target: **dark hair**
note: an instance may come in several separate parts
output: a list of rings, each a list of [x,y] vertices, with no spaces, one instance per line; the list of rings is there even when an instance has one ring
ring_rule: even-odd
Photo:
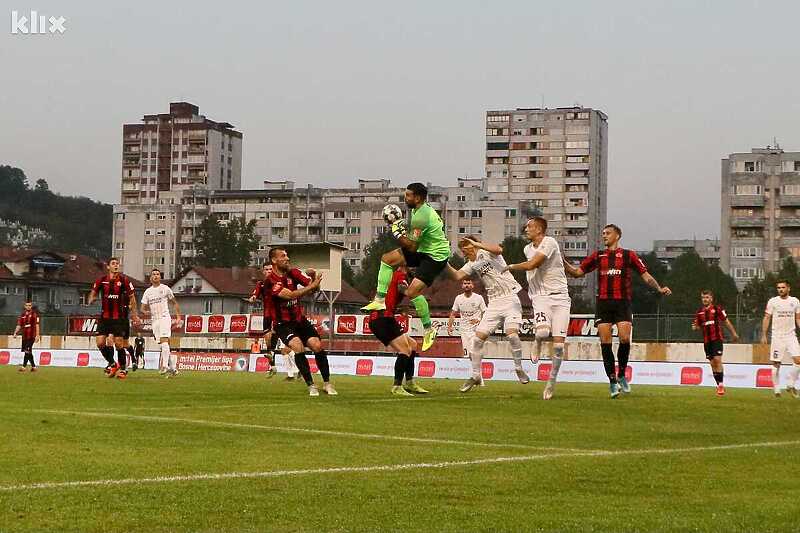
[[[704,289],[701,291],[701,295],[709,295],[713,297],[714,295],[713,291],[712,291],[708,289]]]
[[[621,238],[622,234],[622,231],[620,227],[615,224],[606,224],[608,225],[604,226],[604,229],[609,228],[613,229]]]
[[[409,190],[414,194],[420,197],[424,202],[427,198],[428,190],[424,184],[417,182],[408,185],[406,190]]]
[[[158,268],[154,268],[152,269],[151,270],[151,275],[154,272],[158,272],[161,278],[162,277],[163,279],[163,272],[161,272]]]
[[[776,286],[779,284],[784,284],[788,286],[789,287],[791,287],[791,284],[785,279],[780,279],[776,281]]]
[[[480,238],[474,235],[466,235],[465,237],[461,238],[458,242],[458,243],[459,248],[469,244],[466,239],[469,239],[476,242],[481,242]]]
[[[533,222],[540,226],[543,232],[547,230],[548,225],[547,220],[543,217],[539,216],[535,216],[530,219],[529,218],[529,222]]]
[[[115,261],[120,262],[119,258],[117,257],[110,257],[107,262],[106,264],[110,264],[110,262]]]
[[[272,247],[269,252],[269,260],[272,261],[278,251],[282,251],[286,252],[286,249],[282,247],[278,246],[274,247]]]

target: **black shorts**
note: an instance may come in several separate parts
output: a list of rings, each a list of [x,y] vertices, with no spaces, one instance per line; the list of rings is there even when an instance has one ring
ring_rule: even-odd
[[[707,343],[704,343],[704,348],[707,359],[723,355],[723,343],[720,339],[715,341],[711,341]]]
[[[120,337],[126,340],[129,339],[130,333],[130,323],[128,319],[109,319],[99,318],[97,325],[97,336],[103,336],[112,335],[116,337]]]
[[[21,350],[22,352],[26,352],[32,350],[33,345],[36,339],[32,338],[27,338],[23,337],[22,340]]]
[[[616,324],[622,322],[632,322],[631,302],[628,300],[610,300],[598,299],[596,306],[596,318],[598,324]]]
[[[290,341],[294,338],[299,338],[302,342],[304,346],[307,345],[308,340],[312,338],[319,338],[319,334],[313,324],[306,318],[301,321],[280,322],[275,325],[275,333],[285,345],[289,345]]]
[[[436,261],[429,255],[425,253],[413,252],[403,249],[401,249],[403,255],[407,266],[415,268],[415,278],[419,279],[428,286],[431,286],[440,273],[447,267],[448,260]]]
[[[385,346],[389,346],[391,342],[404,334],[400,326],[394,317],[380,317],[369,321],[369,328],[378,340],[382,342]]]

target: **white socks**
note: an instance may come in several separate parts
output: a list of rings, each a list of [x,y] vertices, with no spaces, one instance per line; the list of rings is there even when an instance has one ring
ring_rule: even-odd
[[[472,350],[470,354],[470,357],[472,365],[472,377],[476,379],[481,379],[482,375],[481,363],[482,361],[482,351],[485,341],[476,336],[473,339],[473,343]]]
[[[565,347],[565,343],[554,343],[553,348],[552,365],[549,378],[549,383],[556,383],[558,373],[563,359]]]
[[[779,379],[780,371],[780,366],[773,366],[772,371],[772,376],[774,392],[779,394],[780,390],[780,377]]]
[[[541,355],[541,351],[543,343],[543,341],[537,338],[534,341],[534,348],[533,352],[530,357],[533,364],[537,364]]]
[[[294,357],[295,355],[294,351],[289,351],[289,353],[284,355],[283,356],[287,369],[287,377],[294,378],[298,372],[298,369],[294,361]]]
[[[518,335],[514,334],[515,335],[508,335],[507,338],[511,347],[512,356],[514,361],[515,368],[518,370],[522,370],[522,344],[520,339]]]
[[[160,345],[160,357],[159,366],[161,370],[171,368],[170,363],[171,356],[169,342],[161,342]]]

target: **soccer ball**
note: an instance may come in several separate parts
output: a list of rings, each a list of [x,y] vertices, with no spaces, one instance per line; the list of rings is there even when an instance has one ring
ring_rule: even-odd
[[[383,218],[387,224],[392,224],[403,218],[403,213],[399,206],[393,204],[389,204],[384,207],[382,212]]]

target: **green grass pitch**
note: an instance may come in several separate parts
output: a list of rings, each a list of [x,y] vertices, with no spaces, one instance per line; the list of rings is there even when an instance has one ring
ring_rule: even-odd
[[[391,398],[389,378],[334,377],[340,396],[309,398],[303,385],[249,373],[185,373],[170,381],[150,371],[133,373],[126,382],[106,379],[99,369],[45,369],[34,375],[0,367],[0,436],[0,531],[163,532],[262,531],[642,531],[800,531],[800,501],[797,497],[800,399],[772,397],[771,391],[730,389],[726,397],[717,399],[712,388],[635,386],[630,396],[611,401],[605,385],[559,384],[553,401],[541,401],[542,384],[494,383],[465,395],[459,393],[457,380],[421,380],[432,393],[426,397]]]

